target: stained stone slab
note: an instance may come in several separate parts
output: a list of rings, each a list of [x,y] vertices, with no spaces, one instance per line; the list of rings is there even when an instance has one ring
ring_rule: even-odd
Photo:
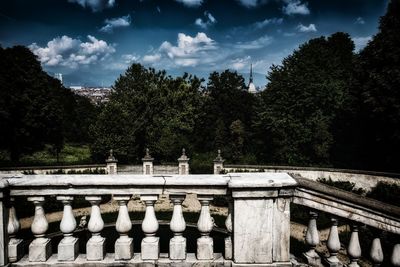
[[[196,255],[198,260],[212,260],[214,255],[213,252],[213,240],[211,237],[207,236],[203,236],[197,239],[197,255]]]
[[[172,260],[182,260],[186,259],[186,238],[185,238],[181,236],[178,236],[171,238],[169,246],[169,258]]]
[[[96,237],[94,240],[93,236],[87,243],[86,250],[87,256],[87,260],[90,261],[100,261],[104,259],[106,253],[105,248],[105,238],[103,237]]]
[[[126,238],[122,240],[120,238],[116,240],[115,247],[115,260],[129,260],[134,257],[133,242],[133,238]]]
[[[9,261],[11,262],[15,262],[19,260],[24,255],[24,251],[23,240],[21,239],[17,239],[13,238],[15,239],[11,239],[8,245],[8,253]]]
[[[45,262],[51,255],[51,243],[49,238],[45,238],[41,237],[43,238],[36,238],[34,241],[33,240],[29,246],[29,261],[34,262]]]
[[[147,237],[143,239],[141,245],[141,252],[142,260],[156,260],[159,258],[160,248],[159,241],[159,237]]]
[[[76,238],[72,237],[65,240],[64,239],[59,243],[58,248],[58,260],[61,261],[74,261],[77,257],[79,253],[79,245],[78,238]]]
[[[230,260],[232,259],[232,238],[229,236],[224,239],[224,247],[225,253],[224,255],[225,259]]]

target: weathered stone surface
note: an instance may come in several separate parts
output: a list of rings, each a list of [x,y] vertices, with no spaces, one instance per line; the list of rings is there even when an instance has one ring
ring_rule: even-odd
[[[19,260],[23,256],[24,250],[23,240],[21,239],[16,239],[14,238],[9,242],[8,247],[8,253],[9,261],[11,262],[15,262]]]
[[[230,236],[224,239],[224,250],[225,254],[224,255],[225,259],[230,260],[232,259],[232,239]]]
[[[58,260],[61,261],[74,261],[78,255],[79,253],[79,247],[78,238],[71,237],[67,237],[69,238],[64,239],[59,243],[58,248]]]
[[[141,245],[141,254],[142,260],[157,260],[159,257],[160,248],[159,241],[159,237],[147,237],[143,239]]]
[[[105,247],[105,238],[100,236],[96,236],[96,238],[92,238],[88,241],[86,246],[87,260],[90,261],[99,261],[103,260],[106,254]]]
[[[29,261],[34,262],[45,262],[51,255],[51,245],[50,240],[49,238],[45,238],[41,237],[43,238],[37,238],[33,241],[31,243],[29,246]]]
[[[185,238],[182,236],[176,236],[172,238],[171,238],[169,246],[169,256],[171,260],[182,260],[186,259],[186,238]]]
[[[213,240],[211,237],[207,236],[203,236],[197,239],[197,259],[200,260],[209,260],[213,259]]]
[[[133,246],[133,238],[126,238],[122,239],[118,239],[115,244],[115,260],[129,260],[134,257]]]

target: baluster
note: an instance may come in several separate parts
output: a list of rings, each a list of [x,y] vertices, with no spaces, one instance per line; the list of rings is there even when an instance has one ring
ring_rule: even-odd
[[[120,236],[116,241],[115,246],[115,260],[128,260],[132,258],[134,254],[133,249],[133,238],[128,237],[128,233],[132,228],[132,224],[129,215],[127,204],[130,200],[130,196],[114,196],[114,200],[118,202],[119,207],[119,211],[118,216],[116,223],[116,229]]]
[[[225,221],[225,225],[228,232],[229,236],[225,238],[224,242],[225,246],[225,255],[224,255],[226,260],[231,260],[232,258],[232,217],[233,203],[231,197],[227,197],[228,203],[228,215]]]
[[[383,261],[384,257],[382,248],[380,238],[376,238],[374,239],[373,239],[370,252],[370,256],[374,264],[374,267],[379,267]]]
[[[48,229],[48,224],[43,207],[43,202],[44,204],[45,198],[43,197],[28,197],[28,201],[32,201],[35,207],[35,212],[33,221],[31,226],[31,230],[35,238],[29,246],[29,261],[36,262],[45,262],[51,255],[51,244],[50,239],[45,237],[45,234]]]
[[[7,229],[9,237],[8,250],[8,254],[9,262],[15,262],[19,260],[23,255],[23,240],[21,239],[16,238],[16,234],[20,229],[20,224],[16,214],[16,211],[14,205],[14,201],[15,201],[13,197],[11,197],[10,200],[9,214],[8,221],[8,225]]]
[[[154,206],[155,201],[158,199],[158,195],[144,195],[146,196],[141,196],[141,200],[144,201],[146,206],[145,217],[142,223],[142,229],[146,237],[141,241],[141,254],[142,260],[157,260],[159,257],[159,253],[160,249],[159,244],[159,237],[155,236],[159,226],[155,213]]]
[[[303,254],[305,257],[308,263],[309,264],[313,266],[319,266],[321,265],[321,261],[320,256],[316,253],[315,249],[316,247],[319,243],[319,233],[317,227],[316,218],[317,220],[318,215],[315,211],[310,211],[310,218],[306,234],[306,242],[310,248],[307,252]]]
[[[393,248],[392,254],[391,257],[391,262],[393,266],[398,267],[400,266],[400,244],[395,244]]]
[[[352,228],[352,231],[348,247],[348,251],[347,251],[350,258],[351,263],[347,266],[352,267],[359,267],[358,262],[358,260],[361,256],[361,249],[359,241],[358,231],[358,227],[355,223]]]
[[[88,241],[86,245],[86,252],[88,261],[99,261],[104,259],[105,255],[105,238],[101,236],[101,232],[104,227],[104,222],[101,216],[101,213],[99,205],[101,201],[101,196],[88,196],[84,198],[92,204],[91,209],[90,218],[88,224],[88,229],[92,235]]]
[[[199,231],[201,235],[201,237],[197,239],[197,259],[202,260],[211,260],[214,258],[213,253],[213,239],[209,235],[213,228],[214,221],[210,214],[209,205],[210,201],[212,201],[213,197],[207,196],[203,196],[199,195],[198,198],[201,204],[201,208],[200,215],[197,225]]]
[[[170,228],[174,235],[171,239],[169,245],[169,255],[170,259],[175,260],[182,260],[186,259],[186,238],[182,236],[186,228],[186,224],[183,216],[182,207],[182,203],[185,199],[185,195],[170,195],[170,198],[174,205],[172,218],[170,224]]]
[[[74,216],[72,212],[72,208],[71,203],[73,200],[73,196],[58,196],[57,199],[63,203],[64,207],[63,212],[63,216],[60,225],[60,229],[64,236],[60,242],[58,246],[58,261],[74,261],[78,255],[79,251],[79,246],[78,239],[72,235],[76,228],[76,221]]]
[[[331,220],[332,224],[330,229],[329,236],[327,242],[327,247],[329,251],[330,255],[326,260],[329,266],[334,266],[336,267],[343,266],[342,264],[337,257],[338,252],[340,249],[340,243],[338,231],[338,222],[337,218],[332,217]]]

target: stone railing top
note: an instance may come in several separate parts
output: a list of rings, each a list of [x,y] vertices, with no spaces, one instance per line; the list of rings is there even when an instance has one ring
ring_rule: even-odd
[[[291,176],[286,173],[230,173],[229,175],[231,178],[229,182],[229,188],[270,188],[289,187],[293,187],[298,183]]]
[[[44,170],[51,169],[73,169],[92,168],[104,168],[106,164],[84,164],[80,165],[58,165],[40,166],[42,165],[34,166],[26,166],[8,167],[4,167],[0,168],[0,171],[17,171],[22,170],[20,171],[27,170],[41,170],[46,169]]]

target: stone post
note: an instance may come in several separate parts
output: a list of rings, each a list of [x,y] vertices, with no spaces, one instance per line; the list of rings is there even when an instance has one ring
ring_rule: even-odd
[[[289,249],[290,237],[290,204],[296,182],[292,177],[285,173],[255,174],[246,173],[248,174],[238,174],[232,175],[229,184],[234,203],[233,208],[233,261],[232,266],[246,266],[246,264],[253,264],[259,266],[291,266]]]
[[[382,264],[384,257],[380,239],[379,237],[373,239],[370,252],[370,257],[373,263],[374,263],[374,267],[378,267]]]
[[[118,216],[116,223],[116,229],[120,236],[116,241],[115,246],[115,260],[128,260],[132,258],[134,254],[133,253],[133,238],[130,238],[128,234],[132,228],[132,224],[129,215],[127,204],[130,199],[130,196],[120,195],[122,196],[114,196],[114,200],[118,202],[119,207],[119,211]]]
[[[76,228],[76,221],[74,216],[72,212],[72,208],[71,203],[73,200],[73,196],[58,196],[57,199],[63,203],[64,207],[63,212],[63,216],[60,225],[60,229],[63,233],[64,237],[60,242],[58,246],[58,261],[74,261],[79,253],[79,247],[78,238],[74,237],[73,233]]]
[[[143,174],[146,175],[153,175],[153,164],[154,158],[152,158],[149,152],[149,150],[150,149],[146,148],[146,153],[144,157],[142,158],[143,166]]]
[[[160,251],[159,239],[156,235],[157,229],[158,231],[159,225],[155,213],[154,206],[155,202],[159,197],[156,195],[145,195],[140,197],[142,201],[144,201],[146,206],[145,217],[142,223],[142,229],[146,237],[142,240],[141,247],[141,254],[142,260],[158,260]]]
[[[338,222],[337,218],[333,217],[331,219],[332,224],[330,229],[329,236],[327,242],[327,247],[329,251],[330,256],[326,259],[327,265],[331,267],[342,267],[343,265],[339,260],[337,257],[338,251],[339,251],[341,246],[338,231]]]
[[[392,254],[391,257],[391,262],[393,266],[398,267],[400,266],[400,244],[395,244],[393,248]]]
[[[347,251],[350,258],[351,263],[347,266],[352,267],[359,267],[358,262],[358,260],[361,256],[361,247],[359,242],[358,229],[358,225],[354,224],[352,228],[352,231],[348,247]]]
[[[213,239],[209,235],[213,228],[214,221],[210,214],[209,203],[213,200],[213,196],[208,196],[198,195],[198,199],[201,204],[201,209],[200,214],[197,225],[199,231],[201,235],[201,237],[197,239],[197,256],[196,254],[198,260],[211,260],[214,258],[213,243]]]
[[[35,207],[35,212],[33,221],[31,225],[31,230],[35,238],[29,246],[29,261],[34,262],[45,262],[51,255],[51,246],[50,239],[45,237],[45,234],[48,229],[48,224],[43,207],[43,204],[46,198],[39,196],[37,197],[28,197],[28,201],[32,201]]]
[[[99,205],[101,200],[101,196],[88,196],[84,198],[92,204],[91,210],[90,217],[88,224],[88,230],[91,232],[92,236],[88,241],[86,245],[86,252],[88,261],[100,261],[104,259],[105,255],[105,238],[101,236],[101,232],[104,227],[104,222],[102,218]]]
[[[14,205],[14,199],[12,196],[10,199],[9,215],[8,220],[8,226],[7,228],[9,237],[8,250],[8,257],[10,262],[15,262],[22,258],[24,252],[23,249],[23,240],[21,239],[16,238],[16,235],[20,229],[20,223],[18,219]]]
[[[318,213],[314,211],[309,212],[310,216],[309,223],[307,228],[306,237],[306,242],[309,247],[309,250],[303,254],[303,255],[307,261],[307,263],[313,266],[321,266],[321,259],[320,257],[315,250],[316,246],[318,245],[320,241],[319,236],[319,232],[317,227],[317,223],[316,221],[318,217]]]
[[[228,215],[226,219],[225,224],[227,231],[229,234],[229,236],[224,239],[224,249],[225,253],[224,258],[227,260],[231,260],[232,258],[232,214],[233,206],[232,199],[231,197],[227,197],[228,203]]]
[[[185,199],[185,195],[170,195],[170,198],[174,206],[173,209],[173,213],[172,218],[170,224],[170,228],[174,235],[171,239],[169,245],[169,258],[172,260],[186,260],[186,238],[182,236],[186,228],[186,224],[183,216],[182,207],[182,203]]]
[[[182,152],[182,154],[180,158],[178,158],[178,171],[179,175],[188,175],[189,173],[189,163],[188,163],[190,159],[186,156],[185,150],[183,147]]]
[[[221,155],[221,150],[218,150],[218,154],[216,158],[215,158],[213,162],[214,164],[214,174],[220,174],[221,172],[224,168],[223,164],[224,162],[224,160]]]
[[[9,244],[7,228],[9,211],[5,202],[6,198],[8,197],[8,182],[5,180],[1,180],[0,178],[0,249],[0,266],[4,266],[8,265],[8,244]]]
[[[111,148],[109,156],[106,161],[106,170],[107,174],[117,174],[118,170],[117,169],[117,164],[118,160],[115,158],[113,154],[113,150]]]

